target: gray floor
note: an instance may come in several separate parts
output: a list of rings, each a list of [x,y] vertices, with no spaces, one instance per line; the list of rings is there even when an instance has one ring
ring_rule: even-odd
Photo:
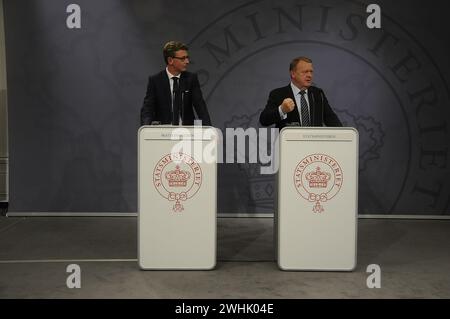
[[[137,221],[135,217],[99,218],[94,217],[12,218],[0,217],[0,298],[450,298],[450,220],[376,220],[360,219],[358,229],[358,266],[353,272],[284,272],[279,270],[274,259],[273,238],[273,218],[218,218],[218,267],[212,271],[140,271],[137,262]],[[81,266],[81,289],[69,289],[66,285],[66,266],[73,262]],[[381,268],[381,288],[369,289],[365,283],[369,274],[365,271],[369,264],[378,264]]]

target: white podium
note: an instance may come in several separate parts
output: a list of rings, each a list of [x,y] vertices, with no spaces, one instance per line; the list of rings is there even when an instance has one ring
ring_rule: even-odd
[[[352,128],[316,128],[286,127],[280,133],[279,183],[278,210],[275,220],[275,228],[277,240],[277,259],[281,270],[311,270],[350,271],[356,267],[356,262],[358,179],[358,132]]]
[[[150,270],[211,269],[216,266],[216,218],[217,166],[217,131],[212,127],[142,126],[138,133],[138,262],[141,269]]]

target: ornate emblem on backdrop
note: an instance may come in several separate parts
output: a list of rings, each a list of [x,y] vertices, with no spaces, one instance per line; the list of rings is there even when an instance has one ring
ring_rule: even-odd
[[[380,121],[371,116],[363,116],[354,112],[350,112],[349,110],[335,109],[336,112],[343,123],[343,127],[354,127],[359,133],[360,142],[359,145],[359,172],[363,172],[367,170],[370,164],[369,162],[379,159],[381,151],[384,145],[385,131],[382,126]]]
[[[345,126],[355,127],[360,132],[359,168],[361,185],[369,185],[360,194],[360,213],[379,211],[387,214],[401,211],[439,213],[448,212],[449,205],[446,197],[450,184],[440,178],[447,168],[444,164],[449,139],[449,114],[448,109],[449,89],[433,51],[415,37],[408,28],[408,24],[399,23],[389,10],[383,10],[383,28],[378,30],[367,28],[363,22],[367,15],[366,4],[350,0],[342,1],[338,5],[325,0],[316,1],[299,5],[297,1],[287,0],[274,6],[272,1],[262,0],[242,3],[219,16],[199,30],[192,38],[190,45],[203,63],[196,68],[208,104],[216,106],[221,120],[232,121],[241,118],[233,115],[243,108],[247,115],[253,112],[252,105],[262,107],[265,103],[269,90],[286,84],[286,61],[301,54],[312,56],[317,66],[321,68],[319,82]],[[428,160],[429,144],[436,151],[435,160]],[[254,183],[255,195],[264,195],[259,183]],[[256,177],[251,170],[242,170],[252,179]],[[404,67],[415,68],[406,75]],[[393,183],[384,184],[387,175]],[[393,161],[400,164],[392,171]],[[221,110],[234,110],[231,115]],[[230,107],[233,103],[238,103],[238,107]],[[249,203],[255,203],[251,195]],[[333,59],[341,62],[332,64]]]
[[[256,210],[258,212],[273,212],[275,208],[276,181],[273,175],[261,175],[260,173],[261,163],[249,163],[248,159],[253,156],[258,156],[258,154],[250,154],[249,148],[244,150],[237,150],[237,152],[244,152],[242,155],[246,157],[246,163],[236,163],[239,169],[248,182],[248,193],[240,195],[247,196],[252,210]],[[251,114],[247,114],[233,115],[230,120],[224,122],[224,128],[242,128],[245,130],[251,127],[258,131],[259,125],[259,115],[262,109],[258,109],[257,111]],[[259,136],[259,138],[268,138],[265,136]],[[256,152],[258,152],[258,148],[256,148]],[[245,153],[248,149],[249,153]]]

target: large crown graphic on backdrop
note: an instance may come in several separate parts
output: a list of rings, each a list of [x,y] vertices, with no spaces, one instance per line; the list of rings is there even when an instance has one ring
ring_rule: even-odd
[[[316,171],[310,172],[306,174],[306,178],[309,182],[309,187],[314,188],[326,188],[327,184],[331,177],[331,174],[324,172],[321,171],[320,167],[316,167]]]
[[[168,180],[170,188],[171,187],[184,187],[186,186],[191,174],[190,173],[186,171],[180,170],[180,168],[177,164],[175,170],[170,171],[165,174],[165,178]]]

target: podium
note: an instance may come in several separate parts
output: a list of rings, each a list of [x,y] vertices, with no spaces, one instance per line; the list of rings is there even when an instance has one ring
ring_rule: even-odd
[[[278,210],[275,220],[275,229],[277,241],[277,258],[279,269],[286,270],[350,271],[356,267],[358,170],[358,133],[354,128],[296,127],[286,127],[280,132],[279,183]]]
[[[201,269],[205,270],[214,268],[216,263],[216,214],[217,172],[217,143],[218,137],[216,129],[210,127],[150,126],[142,126],[138,132],[138,262],[141,269],[148,270],[178,270]]]

